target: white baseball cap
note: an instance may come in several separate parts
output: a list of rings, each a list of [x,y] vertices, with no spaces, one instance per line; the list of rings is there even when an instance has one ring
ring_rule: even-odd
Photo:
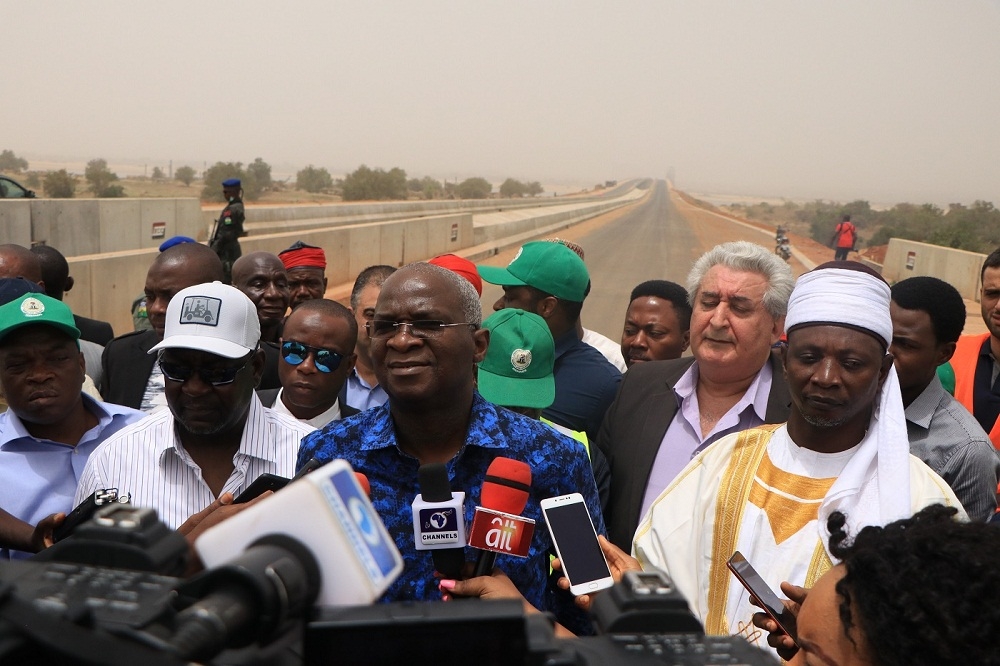
[[[171,298],[167,308],[164,340],[148,351],[153,353],[159,350],[179,348],[203,351],[228,358],[242,358],[257,348],[260,338],[260,326],[255,305],[247,296],[234,287],[216,281],[184,288]]]

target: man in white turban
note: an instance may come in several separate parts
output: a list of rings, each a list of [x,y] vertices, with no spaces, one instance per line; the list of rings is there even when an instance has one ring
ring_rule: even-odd
[[[750,623],[754,610],[747,593],[728,571],[725,562],[738,549],[775,591],[782,580],[809,588],[833,563],[828,547],[827,517],[836,510],[847,518],[843,528],[852,536],[865,525],[881,525],[910,515],[928,504],[943,503],[965,512],[948,485],[920,460],[910,455],[903,407],[892,358],[886,351],[892,339],[889,287],[878,274],[857,262],[832,262],[800,277],[792,293],[786,319],[787,346],[782,355],[792,400],[787,424],[754,428],[721,439],[694,458],[652,505],[636,532],[633,549],[644,568],[660,568],[670,575],[710,634],[740,634],[766,648],[765,636]]]

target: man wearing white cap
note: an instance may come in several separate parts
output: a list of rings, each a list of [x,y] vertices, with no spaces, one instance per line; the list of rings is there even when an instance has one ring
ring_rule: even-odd
[[[118,488],[121,493],[131,493],[133,505],[157,509],[161,521],[185,532],[184,522],[218,500],[225,503],[244,490],[261,474],[270,473],[287,478],[293,476],[299,440],[315,428],[264,408],[254,393],[264,368],[264,355],[259,346],[260,329],[255,305],[238,289],[216,282],[191,286],[176,293],[167,307],[164,339],[149,351],[156,354],[165,379],[165,395],[169,409],[154,413],[109,439],[93,453],[83,473],[76,496],[77,504],[97,488]]]
[[[788,344],[782,355],[792,401],[788,423],[755,428],[720,439],[696,457],[654,502],[636,532],[633,549],[644,568],[655,567],[668,572],[710,634],[740,634],[766,648],[763,635],[751,625],[752,607],[748,594],[730,575],[725,562],[738,549],[774,590],[782,580],[808,588],[833,564],[828,548],[827,517],[836,510],[846,515],[846,532],[853,537],[864,525],[881,525],[906,516],[931,503],[954,505],[964,518],[962,506],[944,481],[909,452],[905,418],[892,356],[886,353],[892,338],[889,287],[880,276],[857,262],[833,262],[800,277],[792,293],[785,322]]]

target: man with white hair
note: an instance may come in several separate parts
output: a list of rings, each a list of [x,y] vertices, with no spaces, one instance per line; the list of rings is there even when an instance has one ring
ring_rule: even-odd
[[[781,372],[781,360],[772,348],[781,335],[788,298],[795,281],[787,264],[767,249],[744,240],[717,245],[696,260],[687,279],[688,298],[692,308],[689,331],[692,357],[635,364],[625,376],[599,431],[597,443],[611,467],[610,499],[605,513],[609,539],[623,550],[629,550],[638,523],[653,501],[698,452],[724,436],[766,423],[783,423],[788,417],[789,391]]]
[[[755,609],[746,591],[728,574],[726,560],[739,550],[774,590],[782,580],[808,588],[833,565],[826,519],[835,511],[846,515],[845,531],[853,537],[865,525],[881,525],[910,515],[928,504],[943,503],[964,511],[946,482],[910,453],[904,412],[892,356],[886,352],[894,334],[889,312],[890,288],[878,274],[855,262],[832,262],[800,277],[792,293],[785,322],[788,344],[782,355],[791,396],[791,410],[787,424],[762,426],[720,439],[696,457],[655,501],[636,533],[633,549],[643,567],[666,570],[711,635],[745,633],[764,647],[763,637],[750,624]]]

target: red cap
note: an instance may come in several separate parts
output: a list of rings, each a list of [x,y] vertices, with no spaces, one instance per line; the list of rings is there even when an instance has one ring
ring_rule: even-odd
[[[286,270],[303,267],[313,267],[325,270],[327,264],[324,250],[321,248],[307,245],[299,241],[289,248],[279,253],[278,256],[281,260]]]
[[[453,254],[443,254],[429,260],[428,263],[436,265],[449,270],[463,277],[471,283],[479,295],[482,296],[482,281],[474,263],[466,259]]]

